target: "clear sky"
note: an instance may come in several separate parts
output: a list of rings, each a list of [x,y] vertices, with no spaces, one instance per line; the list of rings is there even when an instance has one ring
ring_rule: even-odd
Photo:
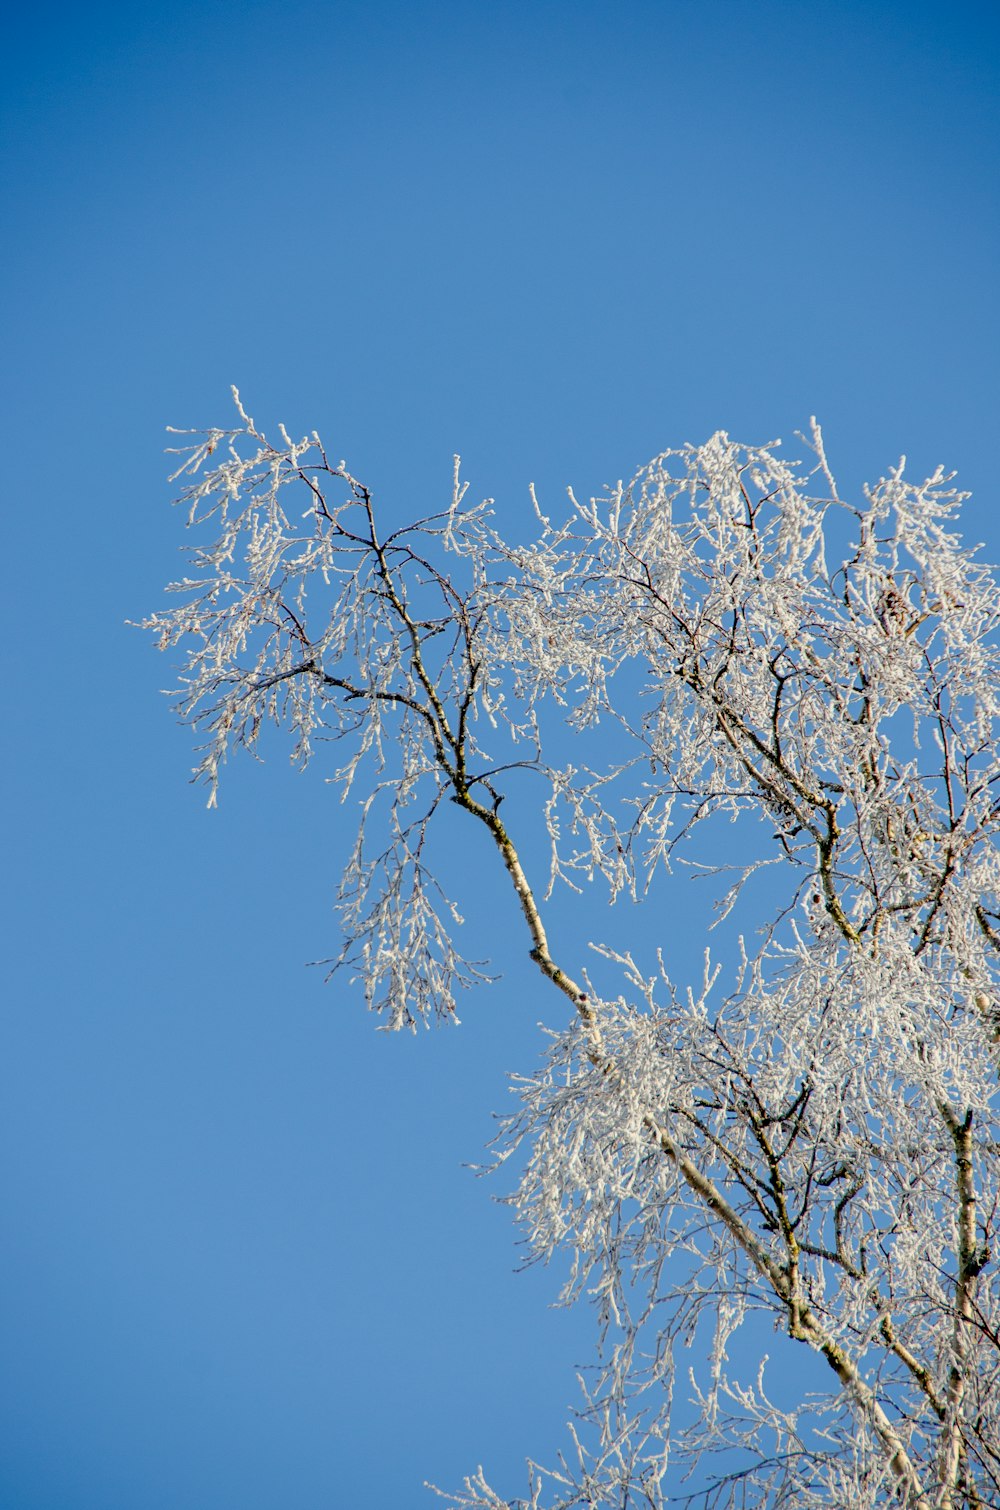
[[[522,1457],[553,1458],[591,1336],[590,1316],[552,1310],[557,1275],[522,1272],[508,1214],[470,1173],[507,1098],[505,1074],[535,1063],[538,1018],[559,1016],[516,961],[506,982],[467,1004],[462,1030],[395,1039],[376,1033],[356,996],[303,963],[337,950],[330,909],[345,821],[316,772],[293,778],[282,759],[231,767],[216,813],[186,784],[192,743],[158,695],[171,670],[126,622],[157,606],[183,533],[168,505],[163,426],[228,424],[231,381],[260,421],[320,432],[402,519],[439,502],[459,450],[474,493],[495,495],[503,525],[521,529],[531,479],[555,508],[566,484],[588,496],[664,448],[726,428],[741,441],[787,438],[818,414],[835,468],[853,486],[908,454],[916,471],[944,462],[975,492],[966,529],[1000,556],[996,495],[1000,12],[994,4],[721,0],[348,3],[43,4],[4,23],[4,360],[6,948],[0,1124],[0,1504],[13,1510],[258,1510],[429,1507],[424,1478],[450,1487],[481,1460],[504,1491],[520,1490]],[[464,847],[442,856],[495,955],[517,942],[507,898]]]

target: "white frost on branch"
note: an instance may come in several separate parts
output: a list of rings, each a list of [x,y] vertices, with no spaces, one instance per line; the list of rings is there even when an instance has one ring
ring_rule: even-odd
[[[853,503],[840,497],[815,424],[804,464],[786,460],[779,444],[741,447],[720,431],[705,444],[664,452],[632,479],[554,522],[534,503],[534,541],[505,541],[487,503],[470,506],[457,468],[441,510],[383,534],[370,492],[312,438],[268,442],[238,401],[238,428],[182,433],[176,476],[197,544],[175,608],[148,619],[162,649],[183,650],[179,710],[203,735],[198,776],[214,801],[221,767],[234,746],[255,752],[267,725],[289,731],[293,761],[305,765],[320,738],[343,747],[330,779],[362,809],[339,889],[344,964],[390,1028],[455,1017],[457,993],[485,976],[458,948],[459,913],[434,873],[433,831],[446,801],[483,829],[512,885],[532,959],[567,1007],[539,1071],[515,1081],[518,1102],[497,1151],[523,1168],[512,1202],[534,1256],[571,1255],[565,1301],[588,1295],[600,1319],[601,1357],[573,1430],[573,1449],[549,1472],[532,1465],[527,1499],[502,1500],[479,1471],[448,1502],[458,1510],[684,1504],[979,1510],[1000,1501],[1000,1300],[997,1289],[1000,882],[1000,592],[994,572],[963,546],[953,524],[962,499],[944,472],[911,483],[902,462]],[[553,955],[517,819],[528,800],[549,843],[549,888],[605,882],[608,898],[645,902],[644,947],[599,949],[604,997],[585,973],[585,912],[572,959]],[[675,922],[660,873],[684,859],[724,879],[719,918],[767,894],[753,945],[742,937],[728,972],[708,963],[698,986],[674,981]],[[788,1408],[765,1381],[734,1376],[728,1346],[750,1315],[762,1311],[825,1367],[830,1385]],[[752,854],[727,866],[697,847],[716,815],[742,821]],[[686,1345],[702,1358],[686,1382],[676,1354]]]

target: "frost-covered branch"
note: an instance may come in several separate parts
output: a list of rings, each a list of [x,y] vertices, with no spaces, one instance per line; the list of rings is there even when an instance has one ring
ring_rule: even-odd
[[[1000,1315],[994,1259],[1000,1194],[997,1037],[1000,1020],[1000,591],[994,574],[952,528],[962,499],[942,472],[911,483],[902,462],[853,503],[840,496],[815,426],[802,464],[725,436],[662,454],[632,480],[552,521],[535,501],[531,540],[502,538],[486,505],[469,505],[456,468],[450,501],[406,528],[385,529],[369,491],[313,437],[272,444],[240,407],[238,428],[183,435],[177,475],[197,544],[175,608],[147,620],[162,648],[184,652],[178,707],[204,738],[197,775],[214,793],[231,749],[258,751],[269,727],[289,732],[299,765],[322,738],[343,750],[330,779],[360,798],[360,825],[339,885],[343,964],[391,1028],[455,1017],[457,992],[484,979],[485,966],[465,959],[434,838],[444,812],[458,810],[486,834],[511,887],[529,956],[568,1012],[555,1020],[544,1067],[523,1079],[497,1156],[524,1166],[513,1202],[534,1255],[571,1254],[567,1301],[589,1293],[599,1314],[601,1354],[566,1457],[550,1472],[532,1467],[527,1500],[502,1500],[479,1471],[449,1503],[470,1510],[702,1502],[978,1510],[995,1501],[1000,1450]],[[828,1387],[779,1404],[762,1363],[751,1383],[737,1376],[726,1349],[761,1313],[826,1369]],[[719,882],[717,963],[687,988],[676,921],[680,862]],[[585,968],[593,916],[581,894],[592,880],[646,908],[640,943],[603,942]],[[565,882],[578,897],[579,935],[550,943],[546,897]],[[740,852],[719,854],[719,822],[741,824]],[[700,1357],[685,1387],[676,1370],[682,1344]]]

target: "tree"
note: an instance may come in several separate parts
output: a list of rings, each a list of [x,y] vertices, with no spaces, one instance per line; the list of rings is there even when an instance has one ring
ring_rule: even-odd
[[[266,724],[288,730],[300,765],[319,730],[345,752],[333,779],[361,793],[361,825],[340,881],[341,956],[391,1029],[455,1016],[457,994],[485,973],[458,949],[459,914],[431,867],[431,834],[447,801],[485,834],[516,895],[531,960],[566,1009],[540,1071],[524,1079],[499,1152],[524,1161],[515,1203],[535,1254],[571,1253],[567,1298],[595,1297],[603,1343],[570,1454],[550,1473],[532,1467],[527,1506],[655,1506],[686,1499],[706,1504],[981,1507],[1000,1502],[1000,1319],[996,1275],[1000,917],[997,578],[949,528],[962,499],[941,471],[916,485],[897,466],[853,504],[840,496],[814,423],[803,464],[717,434],[703,446],[663,452],[632,481],[552,522],[535,504],[536,539],[507,544],[456,476],[448,507],[383,535],[372,494],[312,437],[272,444],[242,409],[236,429],[177,433],[188,524],[204,533],[176,608],[147,619],[162,649],[186,646],[180,711],[206,735],[197,772],[212,793],[229,750],[255,747]],[[732,941],[690,989],[671,978],[671,916],[655,905],[664,873],[694,855],[720,816],[742,825],[744,850],[728,867],[708,853]],[[520,835],[541,813],[552,849],[548,889],[603,877],[610,896],[647,903],[642,942],[556,957]],[[762,1368],[748,1383],[733,1376],[726,1348],[755,1311],[814,1355],[827,1387],[791,1404],[776,1399]],[[670,1426],[680,1340],[706,1353],[692,1380],[694,1416]],[[449,1503],[470,1510],[503,1506],[479,1471]],[[695,1493],[679,1477],[694,1461],[709,1475]],[[574,763],[554,759],[571,731]]]

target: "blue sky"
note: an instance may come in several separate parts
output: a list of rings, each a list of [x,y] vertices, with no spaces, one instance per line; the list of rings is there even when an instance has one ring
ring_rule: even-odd
[[[231,767],[216,813],[187,784],[191,742],[158,695],[171,670],[125,622],[150,610],[176,567],[182,520],[168,509],[163,426],[228,423],[231,381],[260,421],[320,432],[401,520],[440,500],[458,450],[474,493],[495,495],[503,524],[522,528],[530,479],[554,505],[567,484],[587,496],[663,449],[722,429],[759,442],[822,419],[833,463],[850,486],[908,454],[916,471],[945,462],[975,494],[965,529],[1000,554],[994,479],[998,397],[998,11],[990,4],[597,3],[265,4],[25,7],[4,44],[5,593],[8,998],[3,1011],[0,1502],[20,1510],[260,1510],[431,1505],[421,1481],[453,1485],[480,1461],[513,1494],[524,1455],[552,1458],[590,1341],[590,1317],[551,1309],[557,1275],[513,1272],[520,1258],[507,1214],[472,1175],[512,1072],[535,1062],[538,1018],[559,1012],[530,984],[503,888],[461,844],[441,856],[495,957],[516,950],[506,982],[468,1004],[461,1031],[392,1039],[374,1032],[359,1000],[303,963],[336,950],[331,904],[345,825],[317,770],[294,779],[282,759]]]

